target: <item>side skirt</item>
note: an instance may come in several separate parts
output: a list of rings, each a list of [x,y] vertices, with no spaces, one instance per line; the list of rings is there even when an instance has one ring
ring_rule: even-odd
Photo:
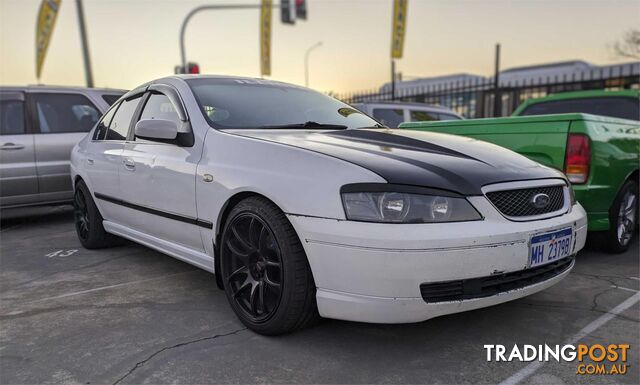
[[[184,246],[167,241],[110,221],[104,219],[103,226],[107,232],[117,235],[143,245],[175,258],[183,261],[210,272],[214,274],[214,259],[210,256],[206,254],[189,248]]]

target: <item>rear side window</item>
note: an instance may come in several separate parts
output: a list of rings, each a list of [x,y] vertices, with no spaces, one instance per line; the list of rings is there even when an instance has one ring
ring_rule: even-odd
[[[33,94],[38,120],[39,129],[41,133],[88,132],[95,124],[98,120],[101,114],[95,106],[85,96],[77,94],[62,94],[44,93],[42,94]]]
[[[593,98],[584,98],[569,100],[560,100],[536,103],[529,106],[520,114],[521,116],[532,115],[557,114],[566,113],[584,113],[636,120],[640,120],[640,108],[638,99],[627,97],[595,97]]]
[[[106,140],[112,140],[119,141],[126,140],[130,125],[134,114],[141,99],[141,95],[130,99],[122,101],[118,107],[110,123],[107,131]]]
[[[401,109],[377,108],[373,110],[373,114],[374,118],[386,126],[393,128],[397,127],[404,122],[403,110]]]
[[[0,135],[6,135],[25,134],[24,102],[22,100],[0,100]]]
[[[105,94],[103,95],[102,96],[103,100],[110,106],[114,104],[122,95],[123,94]]]
[[[412,122],[419,121],[430,121],[439,120],[437,114],[432,112],[421,110],[410,110],[410,114],[411,120]]]
[[[103,140],[108,130],[109,126],[117,108],[117,106],[108,111],[99,122],[93,135],[93,140]]]

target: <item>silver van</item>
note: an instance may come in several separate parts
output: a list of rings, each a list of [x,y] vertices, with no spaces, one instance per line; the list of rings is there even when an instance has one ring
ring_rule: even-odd
[[[125,90],[70,87],[29,86],[25,87],[0,87],[0,209],[16,207],[70,202],[73,196],[69,168],[70,154],[72,147],[85,136],[111,104],[124,94]]]
[[[416,121],[451,120],[459,120],[464,118],[450,109],[441,106],[418,103],[400,102],[369,102],[365,103],[354,103],[352,106],[374,118],[381,123],[388,127],[397,128],[400,123]]]

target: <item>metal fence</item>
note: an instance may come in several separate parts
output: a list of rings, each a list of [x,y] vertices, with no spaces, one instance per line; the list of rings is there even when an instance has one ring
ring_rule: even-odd
[[[388,101],[398,101],[415,102],[440,105],[447,107],[467,118],[495,117],[498,110],[500,116],[508,116],[523,102],[528,99],[541,97],[554,93],[583,90],[604,89],[610,90],[629,89],[640,89],[640,63],[631,63],[627,64],[616,65],[578,72],[569,75],[540,77],[517,81],[500,81],[496,90],[494,78],[477,78],[421,87],[405,87],[401,82],[396,83],[395,92],[391,92],[391,87],[387,85],[378,90],[333,95],[339,99],[349,103]],[[499,105],[495,106],[497,94]]]

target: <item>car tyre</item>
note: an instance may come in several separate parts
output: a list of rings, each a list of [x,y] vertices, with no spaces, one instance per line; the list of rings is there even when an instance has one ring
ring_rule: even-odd
[[[93,199],[91,194],[84,181],[79,181],[76,185],[73,204],[74,208],[74,220],[77,235],[83,247],[90,249],[96,249],[114,246],[121,243],[121,238],[113,235],[106,232],[103,226],[103,219]]]
[[[316,288],[307,258],[301,243],[294,229],[282,211],[270,201],[261,197],[249,197],[236,205],[229,214],[222,233],[220,249],[220,266],[225,293],[232,308],[243,324],[255,332],[266,335],[280,335],[310,326],[319,319],[316,303]]]
[[[621,253],[627,251],[634,236],[637,232],[638,214],[638,182],[634,180],[628,180],[622,187],[618,193],[609,212],[610,228],[605,234],[606,250],[615,253]]]

